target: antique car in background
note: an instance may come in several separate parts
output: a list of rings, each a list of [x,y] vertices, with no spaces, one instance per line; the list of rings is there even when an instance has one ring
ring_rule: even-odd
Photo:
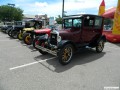
[[[12,29],[8,30],[8,35],[11,37],[16,39],[17,37],[18,31],[24,28],[25,26],[25,22],[23,21],[15,21],[13,27],[12,25]]]
[[[10,36],[16,39],[17,38],[21,40],[23,35],[23,33],[24,31],[37,29],[42,27],[42,25],[41,21],[35,20],[29,20],[27,21],[17,21],[14,26],[14,29],[12,30],[8,33],[9,35]],[[24,30],[22,29],[27,28]]]
[[[8,33],[8,30],[11,29],[14,24],[13,22],[4,22],[4,23],[1,27],[1,29],[3,32]]]
[[[25,33],[28,32],[32,31],[36,29],[41,29],[42,27],[42,21],[36,20],[31,20],[25,23],[29,25],[24,27],[26,28],[23,28],[18,34],[18,39],[21,40],[22,40]]]
[[[35,43],[35,47],[39,50],[40,53],[44,55],[45,54],[49,53],[58,57],[59,61],[62,65],[65,65],[69,63],[72,59],[72,57],[74,53],[75,52],[81,48],[89,47],[92,48],[96,48],[96,52],[100,53],[101,52],[102,52],[104,48],[104,44],[106,40],[106,38],[103,34],[102,36],[103,26],[103,24],[104,18],[100,16],[95,15],[83,14],[81,15],[73,15],[64,17],[63,20],[64,21],[63,26],[64,26],[63,29],[58,31],[59,30],[54,29],[51,31],[50,36],[47,34],[44,35],[39,37],[36,41]]]
[[[38,37],[39,36],[47,34],[50,35],[51,29],[57,27],[54,25],[49,25],[47,26],[43,29],[42,29],[28,30],[24,33],[23,38],[24,43],[28,45],[31,45],[33,42],[34,44],[34,42]]]

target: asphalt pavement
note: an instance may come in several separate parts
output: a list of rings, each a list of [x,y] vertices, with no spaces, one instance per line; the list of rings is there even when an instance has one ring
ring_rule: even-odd
[[[102,53],[96,53],[94,49],[81,49],[80,52],[79,52],[75,54],[71,63],[65,66],[63,66],[59,63],[57,58],[51,55],[41,55],[37,50],[32,47],[32,45],[29,46],[25,44],[21,41],[17,39],[13,39],[11,38],[6,34],[2,32],[0,32],[0,90],[109,90],[105,88],[107,87],[114,87],[119,88],[120,86],[120,44],[114,44],[107,42],[104,49]],[[115,89],[109,89],[111,90],[120,90],[113,88]]]

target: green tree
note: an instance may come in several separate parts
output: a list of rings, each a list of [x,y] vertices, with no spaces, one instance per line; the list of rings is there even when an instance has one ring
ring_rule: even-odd
[[[24,19],[23,18],[23,10],[19,8],[13,7],[7,5],[3,5],[1,6],[0,7],[0,20],[5,21],[10,21],[15,20],[16,21]]]
[[[56,19],[55,19],[58,24],[62,24],[62,18],[59,14],[57,18],[56,16]]]

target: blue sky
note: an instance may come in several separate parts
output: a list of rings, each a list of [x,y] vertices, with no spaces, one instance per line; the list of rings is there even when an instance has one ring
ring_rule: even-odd
[[[50,18],[50,16],[54,16],[61,15],[62,9],[62,1],[64,0],[0,0],[0,5],[5,5],[9,3],[17,5],[15,6],[18,7],[24,10],[24,14],[37,15],[47,14]],[[65,10],[67,13],[65,14],[69,15],[85,13],[88,14],[98,14],[98,9],[100,4],[102,0],[65,0]],[[105,0],[106,9],[113,7],[116,7],[117,5],[117,1],[119,0]]]

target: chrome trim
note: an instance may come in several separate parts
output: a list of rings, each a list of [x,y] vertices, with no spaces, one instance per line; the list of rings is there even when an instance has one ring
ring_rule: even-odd
[[[35,47],[41,50],[49,53],[55,56],[57,56],[57,52],[51,50],[40,46],[39,45],[35,45]]]

